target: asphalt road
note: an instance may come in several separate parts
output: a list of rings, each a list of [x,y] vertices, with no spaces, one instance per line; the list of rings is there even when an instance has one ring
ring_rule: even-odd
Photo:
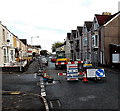
[[[57,73],[60,72],[64,72],[60,70],[55,70],[54,63],[49,63],[48,74],[52,76],[56,82],[56,84],[50,85],[46,85],[47,99],[51,110],[57,110],[55,111],[62,110],[60,111],[65,110],[82,110],[83,109],[88,110],[89,109],[94,110],[106,110],[104,109],[111,110],[117,110],[118,108],[118,74],[120,72],[112,69],[105,68],[106,77],[106,81],[103,80],[98,82],[90,81],[87,83],[85,83],[80,80],[78,82],[70,81],[72,82],[67,82],[66,80],[66,76],[58,76]]]
[[[113,69],[105,68],[106,76],[106,81],[98,81],[100,82],[89,81],[88,83],[84,83],[80,80],[76,82],[67,82],[66,80],[66,76],[58,76],[57,74],[58,72],[62,72],[65,70],[55,70],[55,66],[54,63],[49,62],[48,67],[44,67],[47,74],[51,76],[54,80],[54,82],[52,83],[45,83],[45,87],[47,96],[46,97],[50,110],[51,111],[74,111],[79,110],[77,111],[86,110],[102,110],[106,109],[109,110],[117,110],[118,108],[118,80],[119,70]],[[5,91],[20,91],[23,94],[14,95],[16,94],[8,94],[5,92],[4,93],[2,100],[3,98],[3,111],[45,111],[45,108],[42,100],[39,96],[40,94],[39,79],[40,77],[35,75],[34,73],[38,70],[38,61],[34,61],[29,67],[29,68],[26,72],[22,73],[12,74],[3,74],[2,77],[2,90]]]

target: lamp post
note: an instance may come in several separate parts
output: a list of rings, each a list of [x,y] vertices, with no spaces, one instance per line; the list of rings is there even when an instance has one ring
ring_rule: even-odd
[[[33,43],[32,42],[33,38],[39,38],[39,36],[33,36],[35,37],[31,37],[31,46]],[[32,53],[32,58],[35,59],[35,55],[33,58],[33,51]]]
[[[39,36],[33,36],[35,37],[31,37],[31,46],[32,44],[32,39],[35,38],[39,38]]]

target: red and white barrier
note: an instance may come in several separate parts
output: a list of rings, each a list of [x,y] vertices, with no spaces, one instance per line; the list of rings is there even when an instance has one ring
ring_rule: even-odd
[[[58,73],[58,77],[59,76],[67,75],[67,73]],[[85,72],[78,72],[78,75],[82,75],[86,73]]]
[[[62,76],[68,74],[66,73],[58,73],[58,76]]]
[[[67,64],[74,64],[83,63],[83,61],[75,61],[71,62],[64,62],[56,63],[56,65]]]

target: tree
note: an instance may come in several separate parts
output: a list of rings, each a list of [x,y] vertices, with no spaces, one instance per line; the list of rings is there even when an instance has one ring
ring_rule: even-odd
[[[61,42],[54,42],[56,43],[52,44],[52,52],[55,52],[57,47],[60,47],[58,46],[65,44]]]

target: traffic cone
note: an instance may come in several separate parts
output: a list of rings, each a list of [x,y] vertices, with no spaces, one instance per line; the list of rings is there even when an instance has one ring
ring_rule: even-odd
[[[44,82],[47,82],[48,80],[46,72],[45,71],[43,76]]]
[[[89,81],[86,76],[86,72],[84,72],[84,76],[82,81],[84,82],[88,82]]]

